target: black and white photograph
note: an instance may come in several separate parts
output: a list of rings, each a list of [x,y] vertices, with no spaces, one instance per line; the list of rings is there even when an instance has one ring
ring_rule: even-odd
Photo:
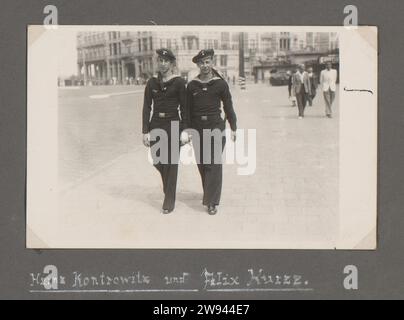
[[[376,249],[376,211],[377,29],[370,27],[349,28],[337,27],[155,26],[29,26],[28,32],[28,137],[27,208],[27,247],[34,248],[285,249]]]

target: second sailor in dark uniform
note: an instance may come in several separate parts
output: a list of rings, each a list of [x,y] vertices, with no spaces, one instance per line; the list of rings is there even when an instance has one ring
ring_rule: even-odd
[[[194,149],[203,186],[203,205],[207,206],[209,215],[213,215],[217,213],[217,207],[220,202],[222,183],[222,162],[214,161],[221,157],[226,142],[224,133],[225,127],[225,118],[229,123],[232,131],[231,138],[235,142],[237,129],[236,120],[236,115],[233,108],[232,99],[227,82],[223,78],[213,67],[214,49],[207,49],[199,52],[192,60],[200,68],[200,74],[187,85],[187,101],[189,116],[189,126],[199,132],[199,146],[194,145]],[[213,138],[204,138],[203,129],[213,130],[218,128],[222,134],[220,142]],[[208,161],[206,161],[206,150],[210,149],[210,155]],[[221,108],[222,102],[225,116],[224,120],[221,115]],[[217,143],[222,144],[217,148]]]
[[[156,51],[158,58],[158,67],[159,71],[157,77],[150,78],[145,87],[143,111],[143,142],[145,146],[152,148],[153,164],[160,174],[163,182],[164,200],[161,213],[166,214],[172,212],[175,206],[176,191],[180,146],[179,135],[182,130],[186,128],[187,116],[185,109],[186,107],[186,82],[179,76],[174,74],[174,70],[176,58],[172,52],[168,49],[160,49]],[[166,133],[165,138],[161,142],[162,137],[158,135],[158,130],[153,129],[163,129]],[[153,147],[159,140],[161,147],[154,154]],[[172,132],[172,126],[176,121],[178,132]],[[178,138],[172,138],[176,133]]]

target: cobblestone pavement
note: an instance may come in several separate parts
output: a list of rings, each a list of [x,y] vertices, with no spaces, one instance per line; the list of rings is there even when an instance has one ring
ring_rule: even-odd
[[[176,209],[172,214],[163,216],[160,212],[162,200],[162,187],[158,173],[147,160],[147,149],[142,146],[140,130],[141,125],[142,87],[81,88],[76,90],[61,89],[59,93],[59,138],[60,176],[59,223],[58,238],[50,246],[63,247],[127,248],[333,248],[338,226],[338,94],[335,102],[333,119],[325,118],[324,101],[320,91],[312,107],[307,107],[304,120],[297,119],[297,107],[291,107],[287,97],[287,88],[250,84],[245,91],[233,87],[232,92],[239,128],[257,130],[257,157],[255,174],[247,176],[237,175],[237,165],[226,165],[224,169],[224,181],[221,205],[217,216],[209,216],[201,205],[202,193],[200,178],[195,165],[180,165]]]

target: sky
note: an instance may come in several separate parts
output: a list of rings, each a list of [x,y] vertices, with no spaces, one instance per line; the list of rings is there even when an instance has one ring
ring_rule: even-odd
[[[76,41],[76,37],[77,31],[63,28],[60,28],[58,32],[59,42],[58,40],[59,56],[59,68],[58,72],[59,76],[68,77],[72,75],[77,75],[77,58]]]

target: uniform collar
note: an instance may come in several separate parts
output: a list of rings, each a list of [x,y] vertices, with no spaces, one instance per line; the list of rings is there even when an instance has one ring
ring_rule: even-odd
[[[174,74],[172,75],[167,79],[162,81],[164,81],[164,83],[166,83],[172,80],[172,79],[180,77],[180,75]],[[153,76],[155,79],[158,79],[158,74],[157,74]]]
[[[208,81],[202,81],[199,77],[199,75],[197,76],[192,80],[194,80],[198,82],[203,84],[207,84],[211,83],[211,82],[216,80],[220,80],[221,78],[217,76],[215,76]]]

